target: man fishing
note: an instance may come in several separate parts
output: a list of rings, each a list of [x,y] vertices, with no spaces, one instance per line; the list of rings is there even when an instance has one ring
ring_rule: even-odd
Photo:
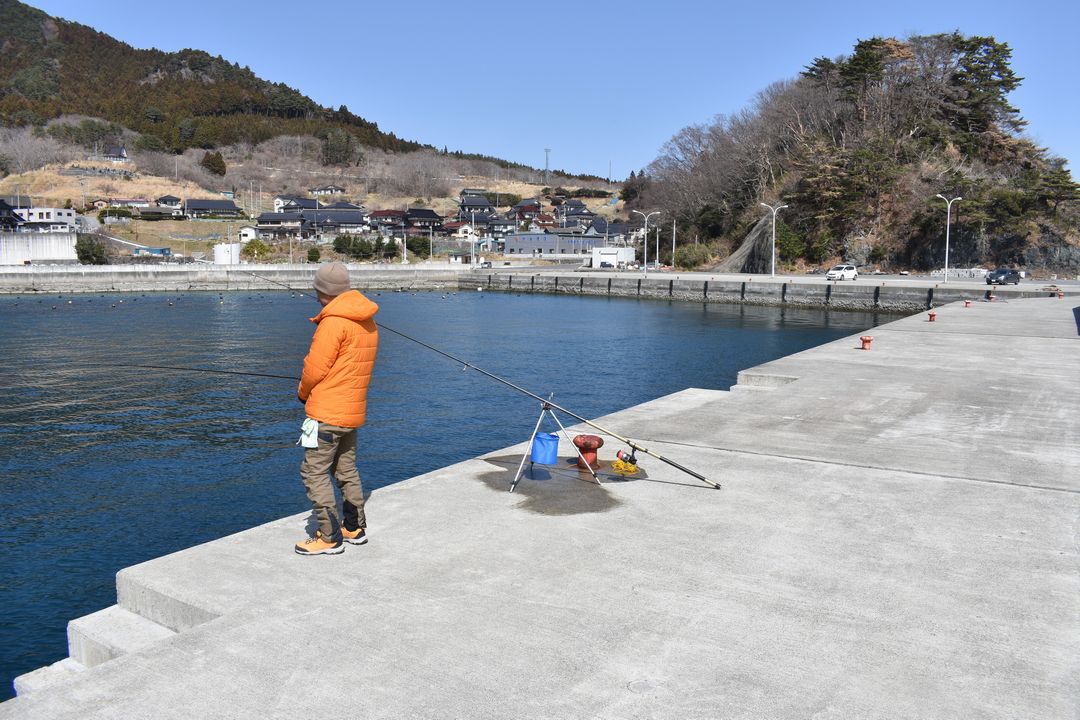
[[[298,391],[298,399],[304,403],[307,418],[301,440],[306,449],[300,472],[318,523],[315,536],[297,544],[294,551],[302,555],[338,554],[344,551],[343,541],[357,546],[367,542],[363,490],[356,464],[356,430],[365,423],[367,391],[377,351],[378,331],[374,319],[379,307],[356,290],[350,290],[347,266],[338,261],[319,266],[313,284],[323,311],[310,320],[318,325],[305,361]],[[338,517],[334,491],[330,479],[331,472],[343,496],[343,518]]]

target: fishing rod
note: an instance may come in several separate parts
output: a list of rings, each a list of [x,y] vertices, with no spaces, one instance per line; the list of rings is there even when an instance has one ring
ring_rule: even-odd
[[[631,448],[632,453],[626,460],[634,464],[636,452],[642,452],[691,476],[716,489],[720,489],[721,485],[690,469],[638,443],[565,408],[487,370],[434,346],[379,322],[374,322],[378,327],[410,341],[463,365],[463,370],[472,369],[487,377],[515,390],[624,443]],[[278,285],[303,296],[311,297],[317,300],[316,296],[294,288],[282,282],[245,270],[240,271],[265,281]]]
[[[172,366],[165,366],[157,365],[112,363],[114,367],[179,371],[195,372],[217,374],[248,376],[299,381],[300,377],[296,376],[251,372],[222,370],[203,368]]]

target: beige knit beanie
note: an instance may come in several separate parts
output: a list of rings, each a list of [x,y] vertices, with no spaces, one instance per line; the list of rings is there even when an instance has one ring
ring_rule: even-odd
[[[335,297],[350,289],[348,270],[344,264],[340,262],[323,263],[317,270],[314,281],[314,288],[325,295]]]

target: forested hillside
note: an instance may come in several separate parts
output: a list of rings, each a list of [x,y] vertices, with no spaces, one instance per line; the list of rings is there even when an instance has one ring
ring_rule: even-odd
[[[1024,119],[1008,98],[1022,80],[1012,71],[1010,47],[990,37],[969,37],[954,33],[898,39],[876,38],[860,41],[848,57],[813,59],[797,79],[779,82],[761,92],[754,106],[738,114],[683,129],[665,145],[656,161],[625,185],[624,196],[638,207],[662,208],[678,218],[682,237],[720,238],[720,254],[734,247],[767,210],[759,203],[784,204],[777,227],[777,248],[782,262],[818,264],[841,258],[857,262],[921,268],[941,267],[946,203],[936,195],[964,198],[953,205],[951,264],[1006,264],[1077,269],[1080,265],[1078,189],[1063,161],[1023,137]]]
[[[364,146],[389,151],[413,151],[427,146],[398,138],[343,107],[327,109],[286,85],[262,80],[247,68],[199,50],[185,50],[173,53],[136,49],[84,25],[55,18],[16,0],[0,0],[0,124],[40,126],[56,117],[72,115],[103,119],[138,133],[135,150],[181,152],[189,148],[214,148],[241,143],[256,144],[277,136],[315,136],[323,142],[324,165],[347,165],[361,158]],[[518,164],[466,153],[448,153],[459,158],[489,160],[508,168]],[[63,141],[85,141],[93,138],[63,137]]]

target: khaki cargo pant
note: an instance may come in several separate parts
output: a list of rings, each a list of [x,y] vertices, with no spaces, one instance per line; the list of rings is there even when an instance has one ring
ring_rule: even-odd
[[[321,535],[328,540],[340,539],[340,525],[342,521],[349,530],[366,527],[362,482],[356,467],[356,428],[346,428],[319,422],[317,448],[307,448],[300,469],[301,477],[314,510]],[[329,478],[332,472],[343,497],[343,517],[339,522],[334,491]]]

